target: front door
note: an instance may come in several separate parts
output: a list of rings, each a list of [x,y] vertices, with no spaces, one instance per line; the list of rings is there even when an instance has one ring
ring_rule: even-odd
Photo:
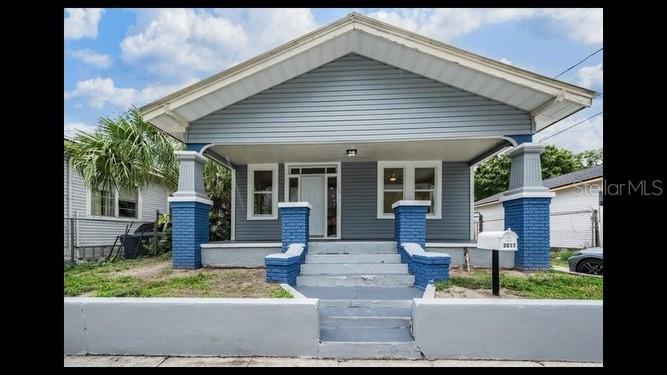
[[[309,224],[310,236],[323,237],[325,233],[324,208],[325,188],[325,181],[324,176],[301,176],[301,200],[309,203],[312,207],[310,214]]]

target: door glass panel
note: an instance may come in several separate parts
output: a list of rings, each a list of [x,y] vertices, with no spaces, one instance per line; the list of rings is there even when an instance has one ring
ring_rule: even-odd
[[[298,202],[299,197],[298,196],[298,178],[294,177],[290,178],[289,179],[289,202]]]
[[[327,184],[327,236],[337,236],[337,177],[328,177]]]
[[[325,168],[302,168],[301,170],[301,174],[324,174],[325,172]]]

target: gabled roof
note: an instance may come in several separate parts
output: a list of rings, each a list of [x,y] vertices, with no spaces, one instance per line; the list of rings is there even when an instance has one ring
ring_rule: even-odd
[[[186,129],[190,122],[300,75],[350,53],[355,53],[512,106],[530,112],[536,123],[534,131],[540,130],[592,104],[595,92],[471,53],[449,45],[356,13],[352,13],[343,18],[260,55],[139,108],[145,120],[177,137]]]
[[[574,184],[579,182],[583,182],[603,177],[603,165],[602,164],[558,176],[543,181],[544,186],[550,189],[554,189],[560,187]],[[474,203],[475,206],[499,201],[499,200],[503,193],[503,192],[496,194],[479,200]]]

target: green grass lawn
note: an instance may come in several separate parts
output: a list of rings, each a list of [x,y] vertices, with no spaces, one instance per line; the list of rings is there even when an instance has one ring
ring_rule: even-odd
[[[562,250],[552,250],[550,253],[550,257],[551,265],[561,266],[568,267],[568,258],[572,256],[575,252],[575,250],[564,249]]]
[[[509,290],[513,294],[526,298],[541,299],[587,299],[602,300],[603,278],[574,275],[554,271],[525,273],[501,270],[500,275],[500,287]],[[443,291],[454,286],[470,289],[491,289],[491,275],[490,270],[475,270],[468,273],[462,271],[450,276],[447,282],[439,282],[435,284],[436,291]]]
[[[278,298],[293,298],[290,294],[277,284],[265,283],[264,269],[204,269],[184,271],[174,271],[171,265],[170,255],[129,260],[121,260],[111,263],[88,263],[66,266],[64,272],[64,296],[120,297],[202,297],[255,298],[273,297]]]

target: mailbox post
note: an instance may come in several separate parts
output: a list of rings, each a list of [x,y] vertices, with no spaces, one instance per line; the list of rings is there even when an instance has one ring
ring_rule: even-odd
[[[517,251],[517,244],[518,236],[509,228],[504,231],[491,231],[479,233],[477,245],[478,249],[492,250],[492,292],[494,296],[499,296],[499,251]]]

